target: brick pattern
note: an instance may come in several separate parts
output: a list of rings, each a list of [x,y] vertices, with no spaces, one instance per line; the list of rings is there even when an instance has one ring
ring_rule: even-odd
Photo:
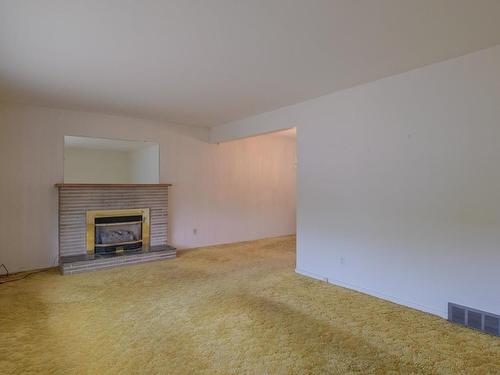
[[[65,256],[86,254],[86,210],[100,210],[150,208],[150,246],[167,246],[168,232],[168,186],[162,185],[151,187],[132,186],[128,187],[100,187],[96,185],[85,187],[81,186],[73,187],[61,185],[59,189],[59,256]]]

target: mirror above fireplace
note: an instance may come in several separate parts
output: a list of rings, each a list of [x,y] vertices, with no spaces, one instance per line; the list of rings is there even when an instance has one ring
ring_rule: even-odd
[[[153,142],[121,140],[72,136],[64,136],[64,183],[120,184],[154,184],[159,183],[159,144]]]

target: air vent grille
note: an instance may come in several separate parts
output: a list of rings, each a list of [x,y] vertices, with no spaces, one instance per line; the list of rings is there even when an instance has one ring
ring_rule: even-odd
[[[475,309],[459,305],[452,303],[448,303],[448,320],[455,323],[459,324],[494,335],[500,336],[500,316]]]
[[[482,314],[476,312],[470,311],[468,311],[468,313],[467,326],[476,329],[481,330],[482,328]]]
[[[485,332],[496,335],[500,335],[500,318],[492,316],[486,315],[485,317],[485,321],[484,328]]]
[[[451,309],[451,316],[450,320],[456,323],[465,325],[466,323],[465,315],[466,311],[465,309],[457,307],[458,306],[452,306]]]

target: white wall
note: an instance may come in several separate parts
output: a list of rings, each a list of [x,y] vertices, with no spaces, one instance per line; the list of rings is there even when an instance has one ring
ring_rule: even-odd
[[[112,150],[99,150],[93,149],[65,147],[64,152],[64,182],[69,183],[128,183],[132,181],[131,170],[131,164],[129,152]]]
[[[131,140],[153,141],[160,144],[160,181],[173,184],[169,197],[170,223],[170,240],[173,245],[183,248],[290,234],[295,232],[295,142],[287,137],[259,137],[214,146],[199,139],[207,138],[203,129],[191,129],[137,119],[89,113],[22,106],[0,105],[0,168],[1,172],[0,195],[2,201],[0,213],[0,235],[2,242],[0,249],[0,263],[5,263],[11,272],[51,266],[57,262],[58,253],[57,218],[57,192],[54,184],[63,181],[63,165],[64,135],[70,135]],[[197,234],[193,235],[193,228],[197,228]]]
[[[298,124],[298,238],[297,271],[315,277],[443,316],[449,301],[500,314],[500,167],[500,45],[493,48],[329,95],[221,127],[212,133],[212,140],[229,139],[247,134],[254,124],[262,131]]]

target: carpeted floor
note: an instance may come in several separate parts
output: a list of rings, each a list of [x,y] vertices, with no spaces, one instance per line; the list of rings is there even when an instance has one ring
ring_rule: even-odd
[[[500,374],[500,339],[453,325],[439,318],[295,274],[294,269],[294,237],[284,237],[180,252],[178,259],[63,277],[53,271],[36,274],[24,280],[0,285],[0,374],[459,374]]]

